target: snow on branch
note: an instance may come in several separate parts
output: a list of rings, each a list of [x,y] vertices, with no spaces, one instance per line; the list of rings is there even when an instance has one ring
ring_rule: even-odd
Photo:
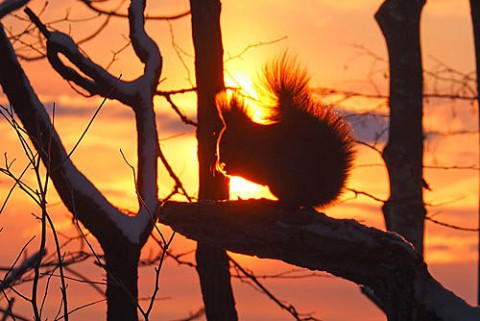
[[[0,291],[3,291],[12,285],[17,281],[27,272],[33,269],[35,265],[46,253],[45,250],[41,252],[37,252],[30,256],[24,259],[21,264],[17,267],[15,267],[8,271],[3,281],[0,281]]]
[[[162,66],[162,58],[157,45],[147,34],[144,27],[145,0],[131,0],[129,11],[130,38],[135,52],[140,60],[145,64],[144,74],[132,81],[120,81],[98,65],[82,54],[77,45],[69,35],[59,32],[49,32],[35,15],[29,10],[25,10],[32,20],[42,32],[47,39],[47,55],[51,64],[60,75],[67,80],[71,81],[93,95],[100,95],[106,98],[116,99],[132,108],[135,114],[137,133],[137,155],[138,161],[135,173],[135,181],[139,205],[139,211],[135,217],[121,220],[126,220],[129,224],[120,224],[123,231],[129,235],[137,235],[136,239],[146,240],[150,231],[154,224],[154,211],[158,205],[157,166],[157,157],[159,149],[153,102],[153,98],[160,77]],[[60,58],[60,54],[66,57],[83,75],[73,68],[66,65]]]
[[[50,32],[35,14],[27,7],[25,11],[32,21],[47,39],[47,56],[54,69],[65,79],[73,82],[85,90],[91,95],[99,95],[106,98],[116,99],[125,104],[134,108],[137,106],[139,92],[143,91],[146,86],[155,90],[160,75],[162,60],[158,47],[146,33],[144,27],[144,18],[145,0],[132,0],[129,12],[130,35],[134,50],[139,58],[145,65],[144,74],[132,82],[118,81],[118,77],[112,75],[81,53],[75,41],[68,35],[58,31]],[[60,53],[85,75],[82,75],[73,68],[66,65],[60,58]]]
[[[19,9],[28,3],[31,0],[6,0],[1,3],[0,4],[0,19],[14,11]]]
[[[337,220],[312,210],[290,210],[282,208],[277,202],[265,200],[243,200],[239,201],[187,203],[167,202],[157,213],[160,221],[178,232],[191,239],[216,245],[233,252],[264,258],[278,259],[294,265],[312,270],[325,271],[371,289],[382,303],[390,320],[410,320],[407,315],[412,316],[412,311],[424,315],[423,320],[480,320],[480,309],[471,307],[432,278],[420,254],[399,235],[364,226],[354,220]]]
[[[0,24],[0,84],[39,154],[63,202],[76,218],[80,220],[98,239],[109,236],[113,233],[122,234],[133,242],[138,242],[140,233],[133,227],[126,224],[134,219],[125,215],[108,202],[98,190],[74,165],[68,155],[43,105],[40,101],[18,61],[14,51],[2,26]]]
[[[84,78],[71,69],[73,75],[77,75],[93,86],[104,86],[98,90],[107,93],[113,91],[112,95],[127,102],[134,110],[136,115],[138,136],[138,186],[140,209],[138,215],[131,217],[124,214],[112,205],[92,183],[75,167],[64,148],[60,138],[53,127],[49,117],[18,61],[15,53],[3,29],[0,24],[0,83],[10,102],[39,153],[62,200],[75,218],[80,220],[101,242],[108,242],[122,235],[135,245],[145,241],[153,225],[153,213],[158,204],[156,179],[157,175],[157,160],[156,156],[158,143],[153,106],[153,93],[144,89],[139,81],[117,84],[117,80],[79,53],[78,49],[71,38],[58,33],[42,31],[52,38],[52,42],[58,45],[64,52],[79,69],[96,79],[91,81]],[[112,81],[112,87],[108,86]]]
[[[118,78],[108,73],[101,67],[82,54],[71,37],[61,32],[50,32],[34,13],[27,7],[24,11],[47,39],[47,56],[49,61],[56,71],[65,79],[73,82],[85,90],[92,95],[100,95],[105,97],[109,94],[111,98],[116,99],[125,103],[125,95],[123,94],[125,85],[122,81],[118,82]],[[60,59],[59,54],[62,54],[71,62],[83,73],[88,77],[81,76],[75,69],[68,66]]]
[[[129,14],[130,36],[135,53],[145,65],[145,69],[144,76],[147,82],[151,87],[154,92],[158,83],[159,73],[161,69],[162,59],[157,45],[147,34],[144,27],[145,23],[144,13],[146,2],[145,0],[132,0],[129,9]]]

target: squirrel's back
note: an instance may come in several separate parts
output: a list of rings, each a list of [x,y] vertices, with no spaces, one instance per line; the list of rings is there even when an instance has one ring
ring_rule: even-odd
[[[350,135],[350,126],[334,110],[314,100],[308,86],[309,79],[305,71],[297,66],[296,61],[283,54],[282,57],[268,64],[264,68],[262,94],[267,96],[273,102],[271,124],[259,124],[252,121],[249,116],[243,100],[237,97],[220,103],[220,108],[226,127],[219,144],[220,162],[225,164],[226,174],[240,176],[263,185],[268,185],[271,191],[280,201],[289,206],[320,206],[329,204],[337,199],[343,188],[352,165],[354,140]]]

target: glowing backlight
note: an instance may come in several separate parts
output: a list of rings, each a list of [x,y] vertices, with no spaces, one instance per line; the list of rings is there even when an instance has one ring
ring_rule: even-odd
[[[241,199],[252,199],[250,198],[258,199],[263,198],[272,199],[276,199],[269,190],[267,186],[258,185],[250,181],[246,180],[241,177],[232,176],[230,179],[230,199],[234,200]]]
[[[231,89],[238,89],[238,93],[243,97],[250,113],[252,120],[258,123],[268,124],[269,122],[268,117],[271,113],[271,109],[267,108],[264,105],[267,100],[265,97],[260,97],[256,84],[251,80],[256,78],[255,77],[251,77],[247,74],[240,72],[235,72],[231,73],[226,73],[225,76],[226,88],[232,88],[227,90],[227,95],[232,95],[234,90]]]
[[[241,72],[235,72],[231,73],[226,73],[225,76],[226,88],[239,88],[244,95],[254,99],[258,99],[257,92],[254,84],[253,84],[252,79],[248,74]]]

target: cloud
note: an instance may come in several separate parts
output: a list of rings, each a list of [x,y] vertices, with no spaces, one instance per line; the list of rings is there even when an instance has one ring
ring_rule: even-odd
[[[54,113],[56,120],[60,122],[62,118],[78,118],[78,123],[86,125],[92,118],[98,106],[94,106],[88,107],[80,105],[72,105],[54,104],[53,102],[46,102],[45,106],[48,113],[52,118]],[[157,127],[161,135],[168,135],[181,132],[189,134],[193,134],[194,130],[193,126],[184,124],[177,115],[172,112],[163,110],[164,108],[156,112]],[[122,106],[117,103],[110,104],[108,101],[102,108],[95,121],[129,122],[134,122],[134,114],[129,107]],[[55,105],[55,114],[53,111]]]
[[[368,143],[378,142],[382,143],[386,143],[388,136],[388,117],[381,114],[352,114],[345,115],[345,119],[351,124],[352,129],[352,133],[357,140]]]

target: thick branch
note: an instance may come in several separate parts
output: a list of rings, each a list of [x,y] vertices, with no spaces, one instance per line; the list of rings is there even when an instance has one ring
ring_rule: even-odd
[[[30,10],[26,11],[47,39],[47,51],[50,62],[65,79],[73,81],[92,94],[99,94],[106,98],[115,98],[128,105],[134,110],[137,130],[137,145],[138,161],[136,185],[140,210],[135,217],[128,217],[112,206],[95,187],[72,163],[50,121],[48,114],[35,93],[17,60],[15,53],[3,29],[0,30],[0,82],[9,100],[35,146],[63,202],[75,217],[79,219],[95,236],[100,242],[105,253],[107,276],[107,288],[108,320],[136,320],[138,296],[137,279],[137,266],[141,248],[146,241],[154,225],[154,212],[158,205],[157,192],[157,162],[158,140],[153,103],[153,98],[161,71],[162,59],[158,48],[145,32],[143,15],[145,7],[145,0],[132,0],[129,12],[130,34],[135,51],[145,66],[144,75],[131,82],[120,82],[103,68],[93,62],[82,54],[73,40],[68,35],[58,32],[50,32]],[[59,54],[63,54],[79,71],[65,65],[59,58]]]
[[[5,0],[4,2],[0,3],[0,19],[14,11],[19,9],[28,3],[31,0]]]
[[[276,202],[264,200],[249,201],[203,202],[195,204],[181,203],[167,203],[158,213],[160,221],[187,237],[197,241],[219,246],[233,252],[265,258],[277,259],[298,266],[314,270],[325,271],[354,282],[371,288],[387,308],[389,320],[402,320],[402,314],[411,313],[413,309],[419,316],[418,320],[477,320],[480,316],[480,309],[471,307],[443,287],[431,277],[421,256],[412,246],[397,234],[384,232],[364,226],[353,220],[336,220],[314,211],[282,209]]]
[[[130,37],[134,50],[137,56],[145,65],[144,75],[141,77],[145,78],[146,84],[151,87],[151,91],[155,91],[161,71],[162,59],[157,45],[147,34],[144,27],[145,22],[144,13],[146,2],[145,0],[132,0],[129,9],[129,15]]]
[[[128,218],[109,203],[95,187],[73,164],[69,158],[56,132],[51,123],[48,115],[29,82],[15,55],[12,47],[2,26],[0,24],[0,83],[11,104],[26,130],[35,147],[39,153],[51,177],[62,200],[69,210],[97,237],[101,240],[115,232],[110,220],[118,222]]]
[[[80,51],[77,45],[70,36],[61,32],[50,32],[35,14],[28,7],[24,11],[47,39],[47,58],[54,69],[66,80],[71,81],[85,90],[90,94],[116,99],[126,104],[132,104],[131,98],[123,94],[126,90],[124,81],[120,81],[100,66],[96,64],[83,54]],[[64,55],[67,59],[77,67],[86,77],[82,75],[74,69],[66,65],[60,58],[60,54]]]
[[[130,38],[137,56],[145,65],[144,74],[132,82],[120,81],[80,52],[78,46],[70,36],[60,32],[48,32],[42,24],[30,10],[26,10],[33,21],[47,38],[47,53],[50,63],[63,78],[73,82],[93,95],[100,95],[106,98],[116,99],[132,108],[135,112],[137,132],[137,149],[138,161],[137,170],[138,178],[136,182],[140,210],[134,220],[135,224],[129,226],[121,225],[143,243],[146,240],[153,225],[152,213],[158,205],[157,194],[157,163],[158,137],[153,106],[153,99],[162,67],[162,59],[158,47],[146,33],[144,26],[144,21],[145,0],[131,0],[129,11]],[[59,54],[64,55],[83,75],[67,65],[60,59]]]

